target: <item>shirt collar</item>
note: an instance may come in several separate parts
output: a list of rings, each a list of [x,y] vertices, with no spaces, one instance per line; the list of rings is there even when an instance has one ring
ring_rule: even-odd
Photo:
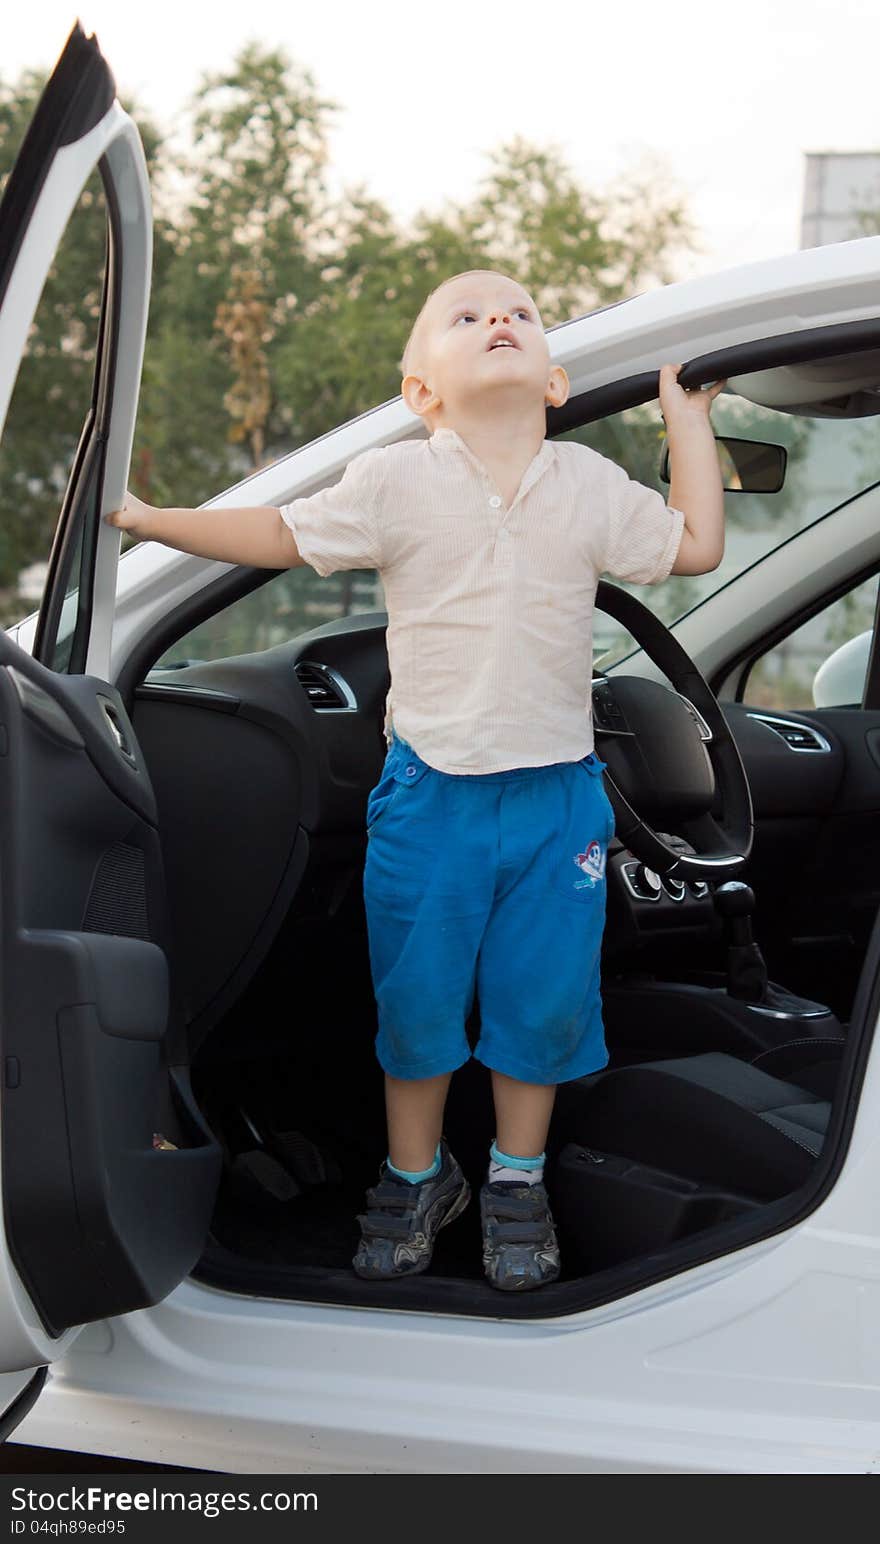
[[[458,449],[474,462],[483,465],[458,432],[446,425],[434,430],[428,438],[427,444],[434,450]],[[537,473],[557,455],[552,441],[545,438],[531,465]]]

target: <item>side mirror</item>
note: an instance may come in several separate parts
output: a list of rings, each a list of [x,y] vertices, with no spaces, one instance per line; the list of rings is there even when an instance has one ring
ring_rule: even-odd
[[[787,461],[787,450],[783,446],[715,436],[718,452],[724,490],[754,493],[777,493],[783,486]],[[664,442],[659,478],[666,483],[670,482],[669,445]]]
[[[836,706],[860,706],[863,699],[869,659],[873,636],[873,629],[852,638],[837,648],[821,665],[815,675],[812,688],[813,703],[815,707]]]

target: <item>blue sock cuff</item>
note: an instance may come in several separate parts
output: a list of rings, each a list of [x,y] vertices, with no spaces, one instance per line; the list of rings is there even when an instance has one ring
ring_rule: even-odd
[[[390,1161],[390,1157],[385,1161],[390,1172],[412,1184],[418,1183],[428,1178],[434,1177],[439,1170],[441,1165],[440,1145],[438,1144],[435,1151],[434,1163],[428,1168],[422,1171],[404,1171],[395,1167]]]
[[[519,1157],[501,1152],[493,1139],[490,1149],[490,1160],[506,1167],[517,1168],[526,1171],[532,1171],[542,1167],[546,1156],[545,1151],[535,1157]]]

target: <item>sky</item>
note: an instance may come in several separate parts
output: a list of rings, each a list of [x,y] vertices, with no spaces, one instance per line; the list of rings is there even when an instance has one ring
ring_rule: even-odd
[[[582,185],[608,193],[625,168],[651,156],[680,192],[697,228],[701,249],[678,263],[677,278],[710,272],[794,250],[799,246],[805,151],[880,150],[876,76],[880,45],[880,5],[865,0],[729,0],[726,5],[673,0],[611,0],[605,5],[566,0],[547,5],[510,0],[445,0],[442,6],[407,0],[339,0],[303,7],[275,0],[140,0],[84,0],[80,11],[65,0],[33,0],[5,17],[0,79],[12,83],[22,68],[51,68],[76,17],[97,37],[123,95],[133,97],[169,132],[203,72],[223,69],[249,39],[284,48],[311,72],[319,93],[340,105],[329,140],[335,191],[361,183],[403,222],[417,211],[468,201],[489,172],[489,153],[518,134],[538,146],[555,146]]]

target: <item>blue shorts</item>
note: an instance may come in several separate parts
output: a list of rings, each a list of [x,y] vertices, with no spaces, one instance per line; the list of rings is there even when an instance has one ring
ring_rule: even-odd
[[[600,991],[600,960],[606,898],[605,861],[615,819],[601,780],[604,764],[591,754],[578,761],[483,774],[448,774],[428,766],[407,742],[394,735],[379,781],[368,796],[364,891],[372,977],[378,1012],[377,1056],[384,1071],[399,1079],[420,1079],[451,1072],[471,1057],[465,1026],[477,991],[482,1032],[472,1054],[488,1067],[522,1081],[549,1085],[574,1079],[607,1066]]]

